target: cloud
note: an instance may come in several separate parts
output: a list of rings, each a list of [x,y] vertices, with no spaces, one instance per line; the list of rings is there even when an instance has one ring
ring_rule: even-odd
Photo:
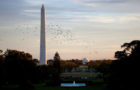
[[[127,23],[140,22],[140,14],[132,14],[128,15],[130,14],[127,14],[123,15],[116,16],[110,15],[83,15],[82,17],[82,15],[78,17],[74,16],[76,17],[70,17],[72,18],[68,17],[61,17],[63,16],[59,17],[47,17],[48,20],[63,21],[78,22],[84,22],[91,23],[89,22],[93,23],[91,22],[96,23],[118,23],[118,24],[122,23],[126,23],[127,25]]]
[[[79,3],[84,6],[87,6],[88,9],[89,7],[96,10],[96,12],[103,12],[105,13],[110,12],[119,13],[117,12],[121,13],[119,12],[124,13],[131,13],[136,12],[134,13],[139,12],[140,4],[140,0],[70,0],[75,3]]]
[[[131,0],[72,0],[75,1],[87,3],[120,3],[129,1]]]
[[[22,12],[24,9],[23,8],[27,6],[27,3],[23,0],[11,0],[13,1],[9,0],[0,0],[0,23],[3,23],[1,24],[0,25],[1,26],[8,26],[6,25],[10,26],[12,23],[12,25],[16,23],[22,19],[23,19]]]
[[[39,13],[41,11],[39,10],[24,10],[24,12],[31,13]]]
[[[77,18],[77,21],[82,21],[83,20],[88,22],[101,23],[128,23],[135,22],[139,21],[140,23],[140,14],[131,14],[129,15],[125,15],[115,16],[111,15],[113,16],[109,15],[100,15],[90,16],[92,15],[88,16],[84,16],[80,18]],[[75,19],[74,21],[76,21]]]
[[[118,21],[122,23],[131,22],[136,21],[140,21],[140,15],[129,15],[127,16],[123,16],[118,18]]]
[[[86,18],[88,19],[87,20],[91,22],[95,22],[104,23],[111,23],[115,22],[115,18],[114,18],[110,16],[90,16]]]

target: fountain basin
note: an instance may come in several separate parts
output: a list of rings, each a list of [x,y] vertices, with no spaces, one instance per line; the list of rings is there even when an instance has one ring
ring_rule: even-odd
[[[64,87],[85,87],[87,85],[84,83],[61,83],[61,85],[59,86]]]

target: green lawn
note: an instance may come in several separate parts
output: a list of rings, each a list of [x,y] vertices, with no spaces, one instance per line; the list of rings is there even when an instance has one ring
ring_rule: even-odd
[[[40,84],[35,85],[35,88],[30,90],[108,90],[105,85],[101,86],[96,86],[90,87],[92,86],[86,87],[81,87],[69,88],[55,87],[45,87]],[[19,90],[17,86],[18,85],[12,85],[14,86],[10,85],[8,86],[6,86],[2,88],[0,88],[0,90]]]
[[[69,88],[55,87],[48,87],[36,86],[37,87],[33,90],[107,90],[106,86],[98,86],[90,87],[92,86],[88,87],[81,87]]]
[[[57,88],[53,87],[43,88],[44,87],[33,89],[36,90],[108,90],[104,87],[99,87],[95,86],[97,87],[84,87],[70,88],[61,88],[55,87]]]
[[[41,84],[40,84],[33,85],[36,87],[33,89],[31,90],[107,90],[106,86],[104,85],[98,85],[98,84],[93,86],[81,87],[69,88],[55,87],[45,87]],[[61,76],[64,77],[72,76],[73,77],[98,77],[96,76],[101,75],[101,73],[94,73],[82,72],[84,73],[81,72],[79,73],[62,73]],[[9,86],[4,86],[0,87],[0,90],[19,90],[18,85],[7,85]],[[105,81],[102,80],[90,80],[95,83],[100,83],[101,81],[101,83]]]
[[[98,77],[98,76],[103,74],[99,73],[95,73],[85,72],[80,72],[78,73],[63,73],[62,72],[61,77],[71,77],[69,76],[74,77]]]

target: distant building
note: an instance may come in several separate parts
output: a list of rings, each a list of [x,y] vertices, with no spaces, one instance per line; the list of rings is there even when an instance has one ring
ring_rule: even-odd
[[[82,62],[84,63],[82,64],[87,64],[89,60],[87,58],[83,58]]]

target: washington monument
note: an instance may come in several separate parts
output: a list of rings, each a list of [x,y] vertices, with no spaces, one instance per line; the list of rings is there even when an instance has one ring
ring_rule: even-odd
[[[41,26],[40,39],[40,64],[42,65],[43,64],[47,64],[46,57],[46,12],[44,6],[45,5],[42,5],[41,12]]]

